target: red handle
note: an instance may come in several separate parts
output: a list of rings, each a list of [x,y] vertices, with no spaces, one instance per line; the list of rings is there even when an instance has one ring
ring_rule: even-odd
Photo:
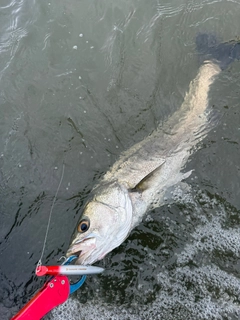
[[[58,275],[53,278],[49,281],[44,284],[44,285],[26,305],[10,320],[39,320],[51,310],[55,307],[61,304],[67,300],[70,292],[70,286],[69,281],[67,276]]]

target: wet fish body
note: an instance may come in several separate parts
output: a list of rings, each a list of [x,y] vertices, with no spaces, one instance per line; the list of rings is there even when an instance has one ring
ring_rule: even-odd
[[[99,183],[92,191],[92,198],[86,205],[82,217],[67,255],[79,253],[78,264],[91,264],[101,259],[124,241],[134,227],[140,222],[147,211],[164,203],[166,194],[175,186],[190,175],[192,171],[184,173],[182,171],[193,149],[200,140],[204,138],[209,131],[214,125],[214,121],[211,121],[211,113],[208,109],[208,95],[211,84],[224,67],[215,59],[203,62],[195,79],[190,83],[189,90],[180,109],[173,114],[165,123],[149,136],[126,151],[105,175]]]

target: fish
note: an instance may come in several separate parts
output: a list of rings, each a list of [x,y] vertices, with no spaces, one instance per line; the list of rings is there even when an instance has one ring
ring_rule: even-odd
[[[191,175],[192,171],[183,172],[190,155],[200,142],[216,124],[212,112],[208,106],[208,94],[211,86],[218,75],[223,70],[233,61],[240,58],[240,43],[234,41],[217,45],[215,38],[206,34],[199,34],[196,39],[196,46],[201,60],[201,65],[195,78],[191,82],[181,107],[174,113],[150,135],[124,152],[92,190],[91,195],[85,206],[71,243],[65,256],[78,255],[75,264],[90,265],[103,258],[110,252],[121,244],[128,236],[133,228],[139,224],[147,212],[166,203],[166,197],[171,189],[179,184]]]

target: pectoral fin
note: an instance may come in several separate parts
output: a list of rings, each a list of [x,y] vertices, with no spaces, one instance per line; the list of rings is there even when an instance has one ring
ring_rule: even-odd
[[[147,189],[151,186],[154,180],[156,175],[159,175],[159,171],[161,170],[163,165],[164,165],[165,161],[165,159],[161,164],[161,165],[156,168],[141,179],[131,191],[136,192],[142,192]]]
[[[129,158],[126,156],[121,159],[115,163],[111,170],[110,170],[105,174],[104,179],[105,181],[117,180],[120,184],[125,185],[127,189],[131,190],[136,188],[136,186],[140,186],[143,181],[150,179],[151,175],[154,171],[162,166],[165,162],[165,158],[157,157],[151,157],[147,154],[139,152]]]

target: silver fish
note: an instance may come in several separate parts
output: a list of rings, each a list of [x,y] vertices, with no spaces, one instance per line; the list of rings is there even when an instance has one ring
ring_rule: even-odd
[[[230,53],[224,56],[224,63],[216,60],[209,60],[204,62],[194,80],[190,83],[189,90],[180,109],[173,114],[168,120],[149,136],[126,151],[105,175],[99,183],[92,191],[92,199],[86,205],[72,242],[67,252],[67,256],[79,254],[76,264],[89,265],[101,259],[125,240],[133,228],[140,222],[147,211],[165,203],[164,197],[168,191],[190,175],[192,171],[185,173],[181,172],[189,158],[191,150],[199,141],[205,137],[214,124],[207,109],[209,88],[220,71],[233,60],[225,58],[233,54],[239,57],[240,45],[231,48],[229,44],[227,48]],[[212,57],[219,52],[211,47]],[[197,44],[201,50],[201,41],[197,40]],[[202,37],[205,42],[206,38]]]
[[[158,206],[164,203],[164,195],[170,188],[189,176],[191,172],[183,173],[181,172],[189,157],[190,151],[207,133],[211,127],[206,110],[208,105],[208,91],[215,77],[221,70],[218,64],[209,61],[201,66],[196,77],[190,84],[189,90],[180,109],[171,116],[165,124],[149,136],[126,151],[105,175],[101,181],[92,191],[93,197],[86,205],[74,239],[68,251],[67,256],[80,253],[76,263],[86,265],[101,259],[108,253],[121,244],[127,237],[132,229],[139,223],[146,212],[157,205],[152,203],[158,198]]]

